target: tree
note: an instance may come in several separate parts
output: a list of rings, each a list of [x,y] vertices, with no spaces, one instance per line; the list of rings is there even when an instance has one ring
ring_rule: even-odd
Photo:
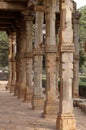
[[[7,34],[4,32],[0,32],[0,67],[6,67],[8,64],[8,41]]]
[[[81,12],[80,25],[80,37],[79,35],[80,39],[79,38],[80,45],[80,60],[79,65],[81,69],[84,65],[85,67],[86,61],[85,49],[86,39],[86,6],[82,7],[78,10]]]

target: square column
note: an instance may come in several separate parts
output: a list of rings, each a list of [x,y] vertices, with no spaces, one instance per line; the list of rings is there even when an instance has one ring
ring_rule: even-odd
[[[55,0],[51,0],[51,1],[46,0],[45,7],[46,7],[46,11],[45,15],[46,19],[46,56],[45,54],[46,58],[46,98],[44,108],[44,117],[49,117],[47,116],[55,117],[57,113],[58,109],[57,94],[56,96],[57,91],[56,93],[57,85],[57,62],[56,64],[57,60],[56,62],[57,58],[57,48],[56,41],[55,26],[55,19],[56,21],[55,16],[56,6],[56,2]]]
[[[33,73],[32,75],[33,71],[33,39],[32,35],[33,31],[32,33],[33,25],[33,16],[29,15],[28,15],[24,17],[25,22],[26,26],[25,25],[26,29],[26,50],[25,54],[26,62],[26,88],[27,86],[25,97],[25,101],[30,101],[31,102],[32,101],[33,91]]]
[[[60,99],[59,108],[59,112],[57,116],[57,130],[76,130],[76,124],[74,115],[73,110],[73,105],[72,92],[73,76],[73,56],[74,50],[73,35],[72,20],[73,6],[73,2],[70,0],[61,0],[60,3],[60,57],[61,55],[60,60],[60,64],[61,62],[60,67],[61,71],[60,80],[61,84],[60,82]]]
[[[16,58],[15,56],[16,64],[16,85],[14,93],[14,96],[18,96],[19,86],[20,82],[19,84],[20,76],[20,54],[21,48],[21,44],[20,35],[21,37],[20,32],[20,28],[17,28],[16,35]]]
[[[10,89],[11,90],[9,91],[14,93],[15,88],[16,84],[16,63],[15,59],[16,49],[16,33],[14,31],[12,34],[12,84]]]
[[[41,11],[36,9],[36,19],[35,28],[36,26],[35,31],[35,38],[34,53],[34,86],[33,90],[34,92],[32,100],[32,109],[38,109],[43,108],[44,104],[44,98],[42,84],[42,66],[43,56],[42,52],[43,36],[43,27],[44,13]]]
[[[20,59],[20,73],[19,77],[20,75],[19,81],[19,85],[18,94],[18,98],[23,98],[24,99],[26,91],[26,60],[25,56],[26,48],[26,35],[25,24],[22,20],[20,32],[20,40],[21,44],[20,49],[20,57],[19,55]]]
[[[9,63],[9,77],[7,87],[8,90],[10,91],[12,83],[12,37],[11,33],[8,34],[9,44],[9,53],[8,57]]]
[[[73,27],[74,37],[73,35],[74,39],[73,37],[75,47],[74,58],[74,70],[73,85],[73,98],[78,98],[79,96],[79,31],[80,33],[79,28],[79,20],[81,15],[79,11],[77,11],[76,7],[76,3],[74,3],[74,7],[73,18]]]

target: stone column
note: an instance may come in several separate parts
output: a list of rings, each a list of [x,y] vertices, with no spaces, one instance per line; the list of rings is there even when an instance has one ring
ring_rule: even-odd
[[[8,58],[9,62],[9,78],[7,86],[7,89],[10,91],[12,83],[12,37],[11,32],[9,35],[8,33],[9,45],[9,54]]]
[[[16,85],[14,93],[15,96],[18,96],[19,87],[20,83],[19,84],[20,76],[20,57],[21,53],[20,55],[21,49],[21,41],[20,28],[17,28],[16,33]]]
[[[33,74],[32,76],[33,68],[33,39],[32,35],[33,31],[32,33],[33,25],[33,17],[31,16],[25,16],[26,28],[26,50],[25,54],[26,60],[26,84],[27,88],[25,96],[25,100],[30,101],[32,101],[33,91]]]
[[[60,47],[61,45],[60,50],[60,56],[61,56],[60,60],[61,64],[60,65],[61,73],[60,78],[61,82],[60,89],[60,101],[59,112],[57,118],[57,129],[60,130],[75,130],[76,128],[75,118],[73,112],[73,105],[72,92],[72,88],[73,72],[73,56],[74,50],[73,35],[72,20],[73,6],[73,2],[70,0],[66,0],[62,1],[62,0],[60,2]]]
[[[16,47],[15,49],[16,45],[16,33],[14,31],[12,34],[12,86],[11,84],[10,92],[14,92],[16,84],[16,64],[15,59]]]
[[[80,14],[77,10],[76,12],[76,6],[74,6],[73,20],[73,25],[74,37],[73,41],[74,40],[75,49],[74,56],[74,71],[73,84],[73,98],[75,98],[79,97],[79,22]]]
[[[50,116],[56,116],[58,104],[57,106],[57,98],[56,93],[57,81],[56,83],[57,79],[56,77],[57,73],[57,63],[56,65],[57,49],[56,41],[55,30],[55,12],[56,2],[55,0],[51,0],[51,1],[46,0],[46,11],[45,16],[46,14],[45,18],[46,16],[46,84],[47,82],[46,87],[46,98],[44,108],[44,115],[45,117]]]
[[[26,61],[25,57],[26,47],[26,34],[25,27],[25,23],[21,23],[20,34],[20,45],[21,43],[20,50],[20,57],[19,55],[20,59],[20,72],[19,77],[20,75],[19,82],[19,87],[18,94],[18,98],[24,98],[25,97],[26,89]]]
[[[42,64],[43,56],[42,51],[43,35],[43,31],[42,33],[43,29],[43,24],[44,16],[43,18],[44,13],[36,8],[36,16],[35,31],[35,38],[34,53],[34,94],[32,100],[32,108],[34,109],[38,109],[43,108],[44,104],[44,99],[42,87]]]

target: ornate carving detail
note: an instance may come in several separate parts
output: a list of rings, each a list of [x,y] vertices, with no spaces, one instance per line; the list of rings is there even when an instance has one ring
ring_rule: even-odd
[[[34,55],[41,55],[45,54],[44,49],[45,48],[35,48],[34,51]]]
[[[46,48],[46,53],[57,53],[57,46],[55,45],[47,45]]]
[[[71,46],[70,43],[66,44],[64,42],[63,45],[61,46],[61,52],[74,52],[74,45],[72,44]],[[64,45],[65,44],[65,45]],[[69,45],[68,45],[69,44]]]

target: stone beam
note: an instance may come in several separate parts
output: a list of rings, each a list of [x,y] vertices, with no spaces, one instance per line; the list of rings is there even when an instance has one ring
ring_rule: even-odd
[[[2,2],[1,0],[0,5],[0,10],[17,10],[15,11],[20,10],[24,10],[25,8],[25,4],[23,3],[24,4],[17,2],[14,3],[10,2]]]
[[[6,0],[4,1],[11,2],[24,2],[24,3],[29,1],[27,0]]]

